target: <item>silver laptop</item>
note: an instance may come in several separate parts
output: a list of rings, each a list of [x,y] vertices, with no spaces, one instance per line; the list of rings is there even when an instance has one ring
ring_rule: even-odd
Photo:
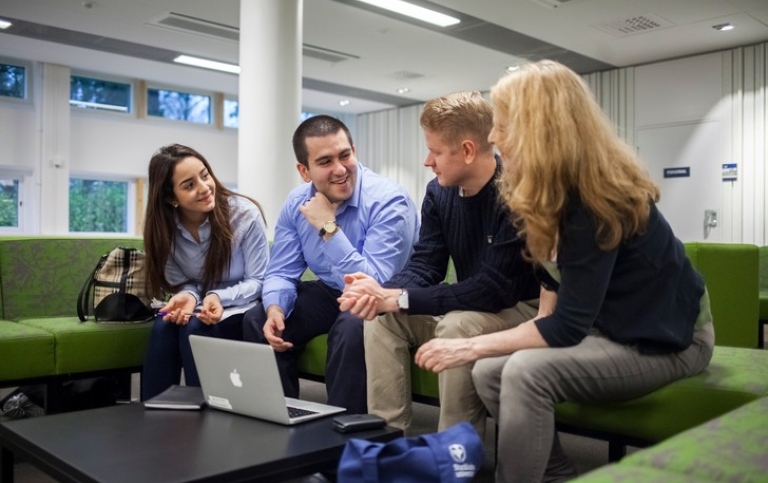
[[[192,335],[190,340],[192,351],[205,399],[210,407],[287,425],[291,425],[345,411],[345,408],[285,397],[283,390],[273,349],[269,345]]]

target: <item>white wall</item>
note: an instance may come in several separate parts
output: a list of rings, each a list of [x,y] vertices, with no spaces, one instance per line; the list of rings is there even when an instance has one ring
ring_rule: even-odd
[[[202,154],[211,164],[216,176],[224,183],[233,187],[237,182],[237,131],[233,129],[220,130],[210,126],[200,126],[189,123],[169,121],[161,119],[139,119],[115,113],[79,112],[73,109],[71,117],[71,172],[79,174],[101,174],[132,178],[146,178],[148,163],[153,153],[161,146],[173,143],[189,145]]]
[[[712,188],[692,178],[681,184],[680,193],[705,194],[707,203],[717,206],[720,226],[711,241],[766,244],[768,202],[764,189],[768,184],[766,126],[768,111],[766,72],[766,44],[671,61],[592,74],[585,77],[604,107],[629,142],[637,147],[639,135],[654,130],[672,129],[695,141],[700,123],[716,123],[715,153],[709,167],[719,174],[723,163],[736,162],[739,168],[739,179],[733,183],[723,183],[717,174]],[[237,131],[154,119],[142,119],[105,113],[71,110],[68,119],[69,138],[68,169],[75,174],[101,174],[111,177],[129,179],[144,177],[150,156],[159,146],[172,142],[188,143],[211,160],[218,177],[227,184],[237,184]],[[422,165],[425,153],[418,117],[421,108],[411,107],[343,119],[353,132],[360,160],[376,170],[401,182],[419,203],[426,183],[432,176]],[[15,57],[31,62],[34,81],[30,102],[0,101],[0,168],[15,168],[27,174],[24,209],[33,221],[24,227],[25,233],[51,232],[40,226],[44,158],[43,127],[42,65],[37,57],[49,60],[53,47],[45,53],[29,51],[34,57]],[[130,68],[106,74],[125,75],[129,69],[138,77],[178,79],[174,86],[185,87],[187,67],[170,77],[167,65],[155,71],[156,63],[130,60]],[[296,164],[287,139],[286,150],[280,153],[264,153],[276,162]],[[286,193],[269,192],[257,197],[261,202],[280,205]],[[664,207],[672,219],[684,201]],[[99,72],[93,65],[86,66],[82,57],[77,57],[77,67]],[[103,62],[104,53],[92,53],[97,62]]]
[[[715,242],[768,244],[768,198],[765,193],[768,182],[768,145],[766,127],[768,123],[768,49],[768,43],[664,62],[612,70],[584,76],[603,108],[616,125],[621,136],[636,148],[646,142],[659,156],[645,159],[642,150],[640,155],[654,178],[661,181],[665,215],[670,219],[691,221],[693,228],[672,225],[685,241],[700,240]],[[421,194],[414,184],[421,177],[413,169],[423,161],[423,146],[413,146],[413,131],[418,128],[419,109],[407,108],[358,116],[358,150],[363,161],[406,185],[419,203]],[[674,180],[663,180],[663,168],[686,164],[691,167],[692,177]],[[705,238],[703,231],[703,213],[705,209],[717,209],[719,225]],[[738,164],[739,176],[736,182],[722,182],[722,164]],[[427,176],[420,179],[426,184]]]

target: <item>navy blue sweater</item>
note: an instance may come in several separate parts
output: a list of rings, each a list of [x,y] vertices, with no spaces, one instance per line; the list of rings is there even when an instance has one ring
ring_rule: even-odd
[[[557,305],[553,315],[538,320],[536,324],[544,339],[553,347],[577,345],[593,326],[611,340],[627,345],[635,345],[643,353],[668,353],[683,350],[691,344],[694,326],[699,313],[700,301],[705,289],[703,278],[694,269],[685,254],[683,244],[674,236],[671,227],[652,203],[646,233],[633,236],[611,251],[600,250],[595,240],[596,222],[591,212],[579,201],[571,201],[565,210],[560,227],[561,237],[557,255],[557,266],[560,276]]]
[[[383,285],[390,288],[407,288],[409,293],[409,314],[442,315],[455,310],[468,310],[494,313],[516,305],[519,301],[539,298],[539,286],[530,264],[524,261],[521,255],[523,244],[512,224],[509,211],[499,198],[496,182],[502,168],[498,165],[495,175],[475,196],[460,198],[458,187],[441,187],[435,178],[428,185],[422,208],[422,217],[419,239],[414,248],[414,252],[404,269]],[[453,284],[443,284],[450,256],[453,260],[458,282]]]

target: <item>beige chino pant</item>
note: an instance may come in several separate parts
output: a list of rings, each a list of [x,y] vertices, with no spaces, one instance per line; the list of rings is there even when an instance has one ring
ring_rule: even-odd
[[[414,349],[435,337],[448,338],[466,338],[512,328],[534,317],[537,312],[538,299],[519,303],[514,307],[495,313],[464,311],[454,311],[442,316],[409,315],[394,313],[385,314],[365,323],[365,355],[367,371],[367,392],[368,412],[385,418],[390,425],[403,429],[408,434],[412,416],[411,383],[411,365]],[[472,379],[473,363],[439,373],[440,414],[438,430],[443,430],[460,422],[469,421],[483,438],[485,431],[487,412],[475,389]]]

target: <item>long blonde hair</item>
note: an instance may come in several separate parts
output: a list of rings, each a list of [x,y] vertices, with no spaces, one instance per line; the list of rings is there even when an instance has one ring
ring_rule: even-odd
[[[651,200],[658,201],[659,191],[639,163],[631,147],[619,138],[612,125],[596,102],[588,87],[576,73],[559,63],[546,60],[524,66],[519,70],[500,79],[491,91],[494,114],[493,140],[504,158],[505,166],[500,192],[515,216],[518,226],[526,240],[526,256],[538,262],[550,260],[557,249],[558,233],[564,209],[570,198],[578,198],[594,215],[597,227],[596,238],[599,247],[604,250],[613,249],[622,241],[644,230],[647,224]]]

